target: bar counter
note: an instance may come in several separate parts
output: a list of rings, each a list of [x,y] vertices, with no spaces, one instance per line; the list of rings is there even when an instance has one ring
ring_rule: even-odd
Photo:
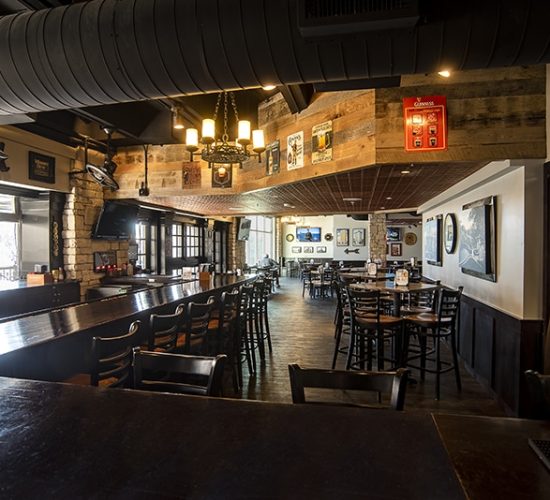
[[[161,287],[79,304],[0,323],[0,375],[5,376],[55,381],[62,381],[73,374],[89,370],[89,354],[92,336],[114,336],[126,333],[130,323],[138,319],[142,321],[140,332],[142,339],[146,337],[148,330],[148,318],[151,313],[172,313],[177,304],[193,300],[200,302],[205,301],[209,295],[219,296],[222,292],[252,280],[255,276],[246,276],[242,277],[218,275],[208,282],[196,281],[183,283],[167,284]]]

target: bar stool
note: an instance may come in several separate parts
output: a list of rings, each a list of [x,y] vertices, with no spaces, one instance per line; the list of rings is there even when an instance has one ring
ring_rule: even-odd
[[[334,282],[333,287],[335,291],[337,300],[335,330],[335,345],[332,365],[332,369],[335,369],[338,355],[343,354],[347,356],[349,343],[341,348],[342,335],[350,335],[350,311],[346,287],[344,283]]]
[[[241,351],[241,363],[244,356],[248,367],[249,374],[254,375],[256,372],[256,360],[254,348],[254,318],[251,309],[253,305],[254,288],[252,284],[245,284],[240,287],[241,299],[238,327],[240,332],[241,342],[240,353]]]
[[[215,299],[212,295],[205,303],[188,302],[185,313],[183,317],[181,334],[181,341],[178,346],[178,351],[182,351],[183,354],[208,355],[212,343],[208,333],[208,328],[212,312],[215,306]]]
[[[268,300],[267,300],[271,286],[270,280],[265,279],[255,281],[253,285],[254,288],[252,312],[254,316],[254,325],[256,329],[256,344],[259,350],[260,359],[265,359],[265,346],[264,341],[267,340],[268,347],[270,354],[272,351],[272,346],[269,323],[268,316]]]
[[[403,322],[402,318],[381,314],[380,290],[355,289],[348,285],[347,289],[350,311],[350,339],[347,358],[346,369],[365,369],[365,361],[368,371],[372,369],[373,349],[376,345],[377,363],[378,370],[384,370],[384,345],[387,340],[392,342],[393,357],[389,359],[392,363],[393,368],[400,366],[400,337],[403,327]],[[368,346],[365,354],[365,342]]]
[[[185,304],[179,304],[173,314],[164,315],[156,314],[151,314],[150,319],[150,331],[148,339],[147,348],[149,351],[174,352],[177,347],[178,335],[181,329],[181,325],[185,309]]]
[[[449,371],[454,371],[458,391],[461,392],[461,383],[456,344],[456,326],[460,309],[460,301],[463,288],[462,286],[455,290],[440,288],[437,299],[437,313],[421,313],[405,317],[406,323],[403,358],[406,365],[421,370],[421,380],[425,380],[425,372],[436,374],[436,399],[440,399],[440,375]],[[447,340],[451,350],[453,359],[452,363],[440,359],[441,340]],[[420,353],[409,357],[409,342],[411,334],[418,334],[420,343]],[[435,368],[431,369],[426,368],[426,361],[435,363]],[[433,347],[428,351],[427,338],[432,339]],[[420,358],[420,367],[409,362]]]

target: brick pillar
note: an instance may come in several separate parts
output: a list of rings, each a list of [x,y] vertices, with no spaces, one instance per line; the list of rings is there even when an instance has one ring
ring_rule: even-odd
[[[246,260],[246,241],[237,241],[238,227],[237,219],[233,218],[230,225],[229,234],[228,269],[231,270],[238,268],[243,271]]]
[[[384,266],[386,262],[386,253],[387,249],[386,236],[386,214],[369,214],[369,243],[370,257],[373,261],[379,259]]]
[[[93,240],[91,236],[104,201],[103,190],[99,185],[89,179],[87,175],[84,174],[72,177],[71,182],[72,189],[66,200],[63,216],[64,260],[67,277],[71,279],[78,279],[81,283],[81,295],[84,300],[87,288],[98,286],[104,273],[93,273],[93,252],[112,250],[117,251],[117,264],[120,266],[128,261],[128,241],[115,241]],[[84,166],[77,163],[75,169],[80,169]]]

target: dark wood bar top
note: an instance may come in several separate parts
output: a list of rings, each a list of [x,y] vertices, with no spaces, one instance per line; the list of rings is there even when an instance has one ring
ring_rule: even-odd
[[[151,289],[129,294],[79,304],[44,313],[40,313],[0,324],[0,356],[6,353],[43,342],[53,340],[65,335],[92,328],[121,319],[132,317],[135,313],[153,309],[194,297],[201,301],[201,297],[217,290],[241,284],[247,281],[250,277],[223,276],[219,275],[209,282],[197,281],[184,283],[168,284],[159,288]]]
[[[5,498],[158,498],[311,498],[458,499],[464,496],[430,415],[348,408],[326,408],[173,395],[126,390],[107,390],[81,386],[0,378],[0,416],[2,445],[0,449],[0,497]]]
[[[142,320],[139,343],[145,342],[149,329],[149,318],[151,313],[172,313],[178,303],[194,300],[199,302],[204,301],[211,295],[218,296],[225,290],[252,280],[255,276],[218,275],[209,281],[198,281],[170,284],[133,293],[92,301],[35,314],[0,323],[0,376],[4,376],[54,381],[62,381],[77,373],[89,373],[91,362],[91,345],[93,336],[111,337],[126,333],[131,321]]]

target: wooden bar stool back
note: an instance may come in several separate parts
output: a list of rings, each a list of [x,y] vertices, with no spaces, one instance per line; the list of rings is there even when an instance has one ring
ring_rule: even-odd
[[[182,322],[186,306],[180,303],[173,314],[164,315],[156,314],[151,314],[150,319],[150,332],[147,347],[149,351],[174,352],[177,347],[178,335],[182,326]]]
[[[210,321],[212,312],[215,306],[215,299],[212,295],[205,303],[188,302],[182,323],[182,329],[181,333],[184,339],[183,350],[183,354],[194,354],[207,355],[211,346],[210,338],[208,334]]]
[[[134,321],[130,326],[128,331],[125,335],[114,337],[94,337],[92,341],[92,356],[91,385],[96,386],[115,388],[131,387],[131,379],[132,349],[138,344],[139,340],[137,335],[140,325],[140,321]]]

